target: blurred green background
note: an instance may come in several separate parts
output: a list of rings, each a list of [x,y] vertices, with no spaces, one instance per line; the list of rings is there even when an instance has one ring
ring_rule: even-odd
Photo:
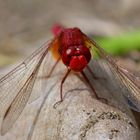
[[[119,59],[121,63],[133,70],[140,71],[140,7],[140,0],[120,0],[116,1],[108,0],[92,0],[88,1],[82,0],[72,0],[68,1],[64,0],[19,0],[13,0],[15,1],[7,0],[1,0],[0,3],[0,66],[1,68],[7,65],[15,63],[24,57],[30,54],[30,52],[36,48],[45,41],[53,37],[50,30],[53,24],[60,23],[66,27],[71,27],[76,26],[80,28],[88,35],[93,38],[108,52],[115,56]]]

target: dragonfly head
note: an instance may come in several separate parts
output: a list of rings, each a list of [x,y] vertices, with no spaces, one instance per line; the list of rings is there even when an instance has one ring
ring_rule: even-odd
[[[91,58],[91,54],[89,50],[86,46],[82,45],[77,45],[79,46],[71,46],[67,48],[67,49],[62,52],[62,59],[63,63],[71,69],[75,71],[82,71],[87,65]]]

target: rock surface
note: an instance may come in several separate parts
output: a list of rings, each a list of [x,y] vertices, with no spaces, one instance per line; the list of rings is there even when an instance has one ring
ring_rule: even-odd
[[[42,91],[40,91],[41,97],[34,101],[32,100],[25,108],[21,115],[12,128],[6,135],[0,137],[1,140],[62,140],[93,140],[91,139],[98,140],[139,140],[139,131],[136,123],[130,110],[125,106],[121,106],[123,105],[111,97],[107,100],[109,100],[109,105],[105,104],[100,101],[93,98],[92,94],[93,94],[89,87],[81,80],[81,77],[74,74],[70,74],[63,87],[64,101],[60,104],[56,105],[56,108],[54,108],[54,104],[61,98],[59,92],[61,79],[63,76],[62,72],[65,69],[59,65],[59,70],[62,71],[48,79],[42,79]],[[106,86],[107,82],[99,79],[92,82],[96,82],[95,87],[98,93],[102,92],[101,95],[104,94],[104,97],[107,97],[107,91],[103,90],[103,86],[100,85],[100,81],[102,81]],[[86,71],[88,78],[93,79],[89,76]],[[99,71],[96,72],[99,73]]]

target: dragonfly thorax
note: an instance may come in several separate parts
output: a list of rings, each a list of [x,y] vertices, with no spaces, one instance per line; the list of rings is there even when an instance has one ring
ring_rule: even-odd
[[[75,28],[70,28],[62,30],[61,35],[61,43],[64,49],[68,47],[68,46],[79,45],[83,44],[84,43],[83,39],[83,35],[81,31],[79,30],[81,29]]]

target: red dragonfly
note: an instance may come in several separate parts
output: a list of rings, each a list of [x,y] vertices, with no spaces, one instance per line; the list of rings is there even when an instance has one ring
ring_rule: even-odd
[[[33,53],[19,65],[17,67],[0,79],[0,111],[4,110],[1,128],[1,134],[4,135],[11,128],[18,118],[22,112],[28,101],[35,86],[36,80],[40,71],[41,67],[44,67],[44,60],[48,58],[49,52],[52,53],[56,61],[52,67],[50,72],[48,76],[52,76],[51,75],[58,64],[58,62],[62,61],[66,67],[67,71],[63,78],[61,82],[60,89],[60,102],[64,101],[63,100],[63,93],[62,95],[63,84],[71,71],[80,72],[88,83],[89,83],[97,99],[102,98],[98,96],[94,88],[90,83],[83,70],[86,66],[91,73],[91,69],[87,66],[93,56],[94,58],[93,52],[95,52],[98,56],[104,60],[111,70],[115,75],[120,84],[128,90],[121,91],[129,103],[131,108],[139,112],[140,112],[140,77],[137,77],[121,66],[117,65],[116,61],[99,46],[95,41],[91,39],[86,35],[78,28],[62,28],[61,26],[57,26],[54,30],[55,37],[51,41],[46,43]]]

